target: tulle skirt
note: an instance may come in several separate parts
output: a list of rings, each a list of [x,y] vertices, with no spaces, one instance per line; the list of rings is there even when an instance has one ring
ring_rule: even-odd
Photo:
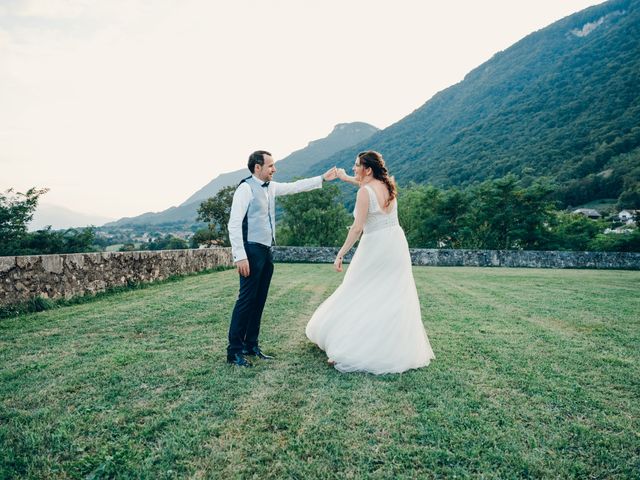
[[[419,302],[412,271],[408,246],[403,230],[398,225],[365,234],[361,237],[359,245],[345,274],[342,284],[315,311],[306,328],[307,337],[325,351],[329,359],[335,361],[335,368],[342,372],[362,371],[377,374],[398,373],[428,365],[431,359],[435,358],[422,322]]]

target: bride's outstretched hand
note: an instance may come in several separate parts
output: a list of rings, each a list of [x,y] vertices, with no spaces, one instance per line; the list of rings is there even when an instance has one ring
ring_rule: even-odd
[[[353,184],[359,186],[360,182],[354,177],[349,176],[343,168],[337,168],[336,171],[337,177],[341,180],[347,183]]]
[[[342,272],[342,263],[343,259],[341,256],[337,256],[334,262],[334,267],[337,272]]]

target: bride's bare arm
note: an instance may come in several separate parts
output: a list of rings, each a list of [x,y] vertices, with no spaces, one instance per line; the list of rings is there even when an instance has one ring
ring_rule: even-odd
[[[355,213],[355,220],[351,227],[343,245],[339,251],[334,262],[335,270],[341,273],[343,258],[346,254],[360,237],[362,233],[368,212],[368,208],[369,202],[368,193],[365,188],[361,188],[358,192],[356,200]]]
[[[348,183],[350,183],[357,186],[360,186],[360,182],[354,177],[349,176],[344,169],[340,168],[341,169],[337,169],[337,174],[339,179]]]

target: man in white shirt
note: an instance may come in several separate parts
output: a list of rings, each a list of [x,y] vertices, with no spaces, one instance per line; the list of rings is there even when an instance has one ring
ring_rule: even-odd
[[[258,343],[261,318],[273,272],[273,265],[271,248],[275,241],[275,197],[311,190],[322,186],[323,181],[333,180],[338,176],[335,166],[322,175],[289,183],[280,183],[271,181],[276,170],[273,158],[269,152],[260,149],[249,156],[248,167],[252,175],[244,179],[239,185],[234,194],[228,227],[233,259],[240,275],[240,290],[232,315],[229,331],[229,343],[227,349],[227,362],[234,365],[246,367],[253,366],[244,356],[253,356],[263,359],[273,358],[263,353]]]

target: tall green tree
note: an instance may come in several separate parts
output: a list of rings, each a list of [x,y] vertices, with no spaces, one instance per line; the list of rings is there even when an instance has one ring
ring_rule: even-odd
[[[405,231],[409,245],[413,247],[432,248],[438,248],[443,237],[447,235],[444,225],[445,221],[441,215],[444,192],[438,188],[428,185],[420,185],[399,191],[398,210],[399,220]]]
[[[549,224],[550,237],[545,247],[550,250],[567,250],[584,251],[589,250],[593,239],[606,228],[606,223],[601,220],[596,220],[590,219],[582,215],[566,212],[556,212]]]
[[[228,228],[228,224],[234,193],[237,187],[232,185],[222,188],[215,196],[203,201],[198,209],[198,215],[197,220],[208,223],[208,235],[203,232],[197,233],[198,238],[207,239],[212,242],[216,239],[225,246],[230,246]]]
[[[94,227],[88,227],[81,229],[70,228],[66,230],[54,231],[50,227],[33,232],[27,233],[22,239],[15,253],[17,255],[32,255],[76,253],[98,251],[99,247],[95,243],[96,239]]]
[[[471,198],[468,193],[457,188],[452,188],[444,193],[442,200],[439,206],[439,217],[442,222],[439,228],[439,239],[438,246],[449,248],[463,248],[468,242],[472,235],[472,220],[470,212]]]
[[[468,248],[499,249],[538,249],[546,243],[546,230],[545,226],[551,218],[554,209],[553,204],[548,198],[550,191],[548,187],[538,184],[526,189],[521,187],[517,178],[510,174],[500,179],[486,181],[471,190],[472,199],[470,213],[472,233]]]
[[[341,197],[340,189],[335,185],[326,183],[323,188],[288,196],[279,197],[279,202],[283,209],[283,217],[277,237],[280,244],[302,246],[339,246],[344,240],[347,233],[347,227],[352,223],[353,218],[347,211],[340,201]]]
[[[401,190],[399,201],[399,216],[410,246],[426,248],[530,249],[542,249],[551,240],[550,226],[554,217],[555,209],[550,197],[552,190],[547,184],[535,183],[525,189],[514,175],[509,175],[501,179],[487,181],[464,190],[456,188],[442,189],[433,186],[415,185]]]
[[[628,233],[618,234],[608,234],[598,233],[588,244],[588,249],[596,251],[636,252],[640,252],[640,230],[637,228]]]
[[[158,238],[153,241],[143,245],[141,249],[154,251],[159,250],[170,250],[185,249],[189,248],[189,244],[184,239],[168,234],[163,237]]]
[[[191,248],[199,248],[201,245],[210,246],[218,245],[222,243],[219,239],[218,234],[214,231],[208,228],[198,230],[190,237],[190,244]]]
[[[16,192],[11,188],[0,194],[0,256],[5,255],[15,255],[20,247],[20,243],[27,234],[27,226],[33,217],[40,196],[46,193],[48,189],[38,189],[34,187],[28,190],[26,193]]]

